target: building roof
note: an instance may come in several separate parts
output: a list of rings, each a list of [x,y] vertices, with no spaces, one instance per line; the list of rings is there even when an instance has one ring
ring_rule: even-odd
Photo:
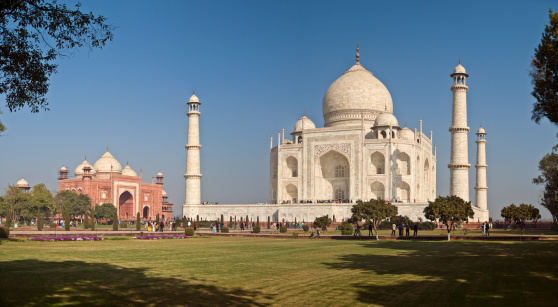
[[[93,166],[92,167],[86,159],[81,163],[81,164],[77,166],[74,172],[75,176],[79,176],[84,174],[83,168],[88,165],[91,169],[90,174],[92,174],[92,175],[96,173],[96,171]]]
[[[396,118],[393,114],[389,113],[382,113],[376,117],[374,124],[375,127],[386,126],[399,127],[398,122]]]
[[[24,187],[29,187],[29,185],[27,181],[25,179],[21,178],[16,184],[16,186],[21,188]]]
[[[308,118],[305,115],[297,121],[294,128],[293,133],[297,132],[301,132],[304,128],[304,130],[309,129],[315,129],[316,127],[314,123]]]
[[[453,72],[454,74],[458,73],[462,74],[466,74],[466,71],[464,67],[459,63],[454,69]]]
[[[128,165],[126,165],[122,171],[122,175],[128,176],[132,176],[137,177],[137,173]]]
[[[118,173],[122,173],[122,167],[118,161],[113,157],[108,150],[95,162],[95,163],[93,167],[98,173],[103,172],[107,173],[108,172]],[[112,165],[112,170],[111,168]]]

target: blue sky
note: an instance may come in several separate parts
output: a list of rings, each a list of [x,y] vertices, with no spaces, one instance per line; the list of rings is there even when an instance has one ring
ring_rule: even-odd
[[[83,1],[82,10],[104,15],[116,28],[114,41],[101,50],[84,49],[72,56],[58,60],[58,73],[52,77],[49,95],[50,111],[31,114],[27,108],[11,114],[4,106],[1,119],[8,129],[0,140],[0,186],[3,190],[23,177],[32,185],[43,182],[53,191],[57,189],[57,171],[63,164],[72,170],[87,157],[92,164],[105,152],[107,146],[124,167],[127,160],[137,173],[142,169],[146,183],[160,170],[165,176],[165,188],[177,216],[184,201],[185,148],[187,127],[186,104],[194,89],[201,102],[202,196],[203,201],[226,203],[246,203],[267,202],[269,193],[269,136],[275,137],[283,127],[288,135],[304,111],[319,127],[323,127],[322,100],[328,86],[354,63],[355,45],[360,42],[361,63],[386,85],[393,98],[395,115],[401,125],[406,122],[412,130],[422,118],[424,132],[432,131],[437,153],[437,195],[449,194],[449,162],[451,111],[451,73],[459,58],[469,74],[468,84],[469,164],[476,164],[475,132],[482,123],[487,132],[488,204],[492,217],[499,218],[501,208],[512,203],[530,203],[538,206],[546,219],[551,215],[538,204],[541,188],[530,183],[538,173],[538,162],[556,143],[557,128],[545,120],[539,126],[530,120],[532,104],[529,64],[548,19],[548,8],[558,9],[556,1],[283,1]],[[473,166],[470,171],[471,200],[474,200],[475,170]]]

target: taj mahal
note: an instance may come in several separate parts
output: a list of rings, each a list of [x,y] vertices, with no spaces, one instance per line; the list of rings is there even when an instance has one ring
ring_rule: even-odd
[[[350,218],[352,206],[358,201],[377,199],[389,201],[398,207],[398,214],[408,217],[415,221],[424,219],[423,209],[437,197],[436,184],[437,160],[432,131],[424,133],[422,119],[418,129],[411,130],[400,122],[393,113],[393,102],[389,90],[373,74],[361,65],[359,49],[357,45],[356,62],[329,86],[323,98],[322,105],[324,127],[317,127],[312,120],[304,115],[296,121],[290,136],[285,136],[285,129],[277,134],[277,139],[270,138],[269,204],[200,205],[201,185],[199,123],[201,102],[195,94],[188,101],[188,135],[186,173],[186,194],[183,216],[211,220],[245,217],[252,221],[312,221],[318,216],[328,215],[335,221]],[[451,75],[453,82],[451,89],[453,94],[451,135],[450,184],[450,195],[457,195],[469,202],[469,188],[468,135],[466,97],[468,75],[460,62]],[[486,176],[485,131],[481,126],[477,133],[477,171],[476,198],[473,204],[474,220],[488,221]]]

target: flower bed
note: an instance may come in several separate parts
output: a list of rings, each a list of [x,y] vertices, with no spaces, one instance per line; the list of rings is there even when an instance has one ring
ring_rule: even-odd
[[[27,240],[36,241],[94,241],[103,240],[103,238],[96,236],[60,236],[58,237],[36,237],[30,238]]]
[[[164,235],[157,236],[153,235],[152,236],[146,235],[148,236],[138,236],[133,238],[138,239],[147,240],[166,239],[185,239],[189,237],[185,235],[176,235],[172,236]]]

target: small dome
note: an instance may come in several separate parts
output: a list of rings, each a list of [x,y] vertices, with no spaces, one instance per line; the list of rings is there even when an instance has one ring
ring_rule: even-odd
[[[199,99],[198,98],[194,93],[190,98],[189,102],[192,103],[199,103]]]
[[[162,195],[163,197],[167,197],[167,193],[163,190],[162,191]]]
[[[111,172],[111,166],[112,168],[112,172],[117,173],[122,173],[122,167],[118,161],[112,156],[108,150],[107,150],[105,154],[98,159],[95,163],[93,167],[96,171],[97,172],[103,172],[107,173]]]
[[[125,165],[127,166],[122,170],[122,175],[128,176],[132,176],[137,177],[137,173],[134,171],[133,170],[129,165]]]
[[[453,74],[466,74],[466,71],[464,67],[459,63],[454,69],[453,72]]]
[[[386,126],[399,127],[398,124],[396,117],[393,114],[389,113],[381,113],[381,114],[377,116],[374,123],[374,127]]]
[[[64,166],[62,166],[60,170],[60,171],[65,172],[67,171],[67,168]]]
[[[408,140],[412,140],[414,139],[414,135],[413,131],[408,128],[409,127],[404,127],[399,133],[400,140],[401,139]]]
[[[477,134],[486,134],[486,133],[482,126],[480,126],[479,130],[478,128]]]
[[[301,132],[303,129],[304,127],[304,130],[311,129],[315,129],[316,127],[314,123],[308,118],[305,115],[296,122],[293,132],[293,133],[297,132]]]
[[[159,173],[155,176],[157,177],[160,178],[158,177],[163,177],[163,174],[161,172],[157,172]]]
[[[27,181],[25,179],[21,178],[16,184],[16,186],[21,188],[25,187],[29,187],[29,185]]]
[[[74,173],[76,177],[79,176],[83,175],[84,172],[83,169],[85,166],[89,166],[91,169],[90,174],[92,175],[96,173],[96,170],[91,166],[87,160],[84,160],[81,164],[77,166],[74,172]]]

